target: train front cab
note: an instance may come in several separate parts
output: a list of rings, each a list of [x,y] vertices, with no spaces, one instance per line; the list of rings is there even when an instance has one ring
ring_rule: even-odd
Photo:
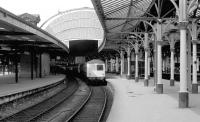
[[[105,64],[103,63],[95,63],[93,64],[87,63],[87,77],[89,81],[89,85],[107,85],[107,83],[105,79]]]

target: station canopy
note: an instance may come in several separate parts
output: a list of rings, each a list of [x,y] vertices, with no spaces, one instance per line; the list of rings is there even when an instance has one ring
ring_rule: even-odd
[[[29,19],[33,19],[35,17],[28,14],[24,14],[20,16],[17,16],[2,8],[0,8],[0,56],[11,55],[15,53],[20,53],[28,51],[28,52],[33,49],[36,52],[57,52],[55,51],[61,52],[65,55],[67,54],[68,50],[67,46],[66,46],[58,39],[57,38],[38,27],[37,26],[36,24],[30,22]],[[37,22],[40,20],[36,18]]]
[[[152,33],[153,35],[153,30],[152,28],[158,21],[163,23],[172,22],[172,26],[173,25],[171,29],[177,29],[178,31],[177,23],[178,19],[176,9],[174,5],[175,4],[179,5],[178,0],[91,0],[98,16],[100,20],[105,32],[106,32],[106,41],[107,39],[106,45],[107,47],[112,45],[115,44],[120,44],[131,35],[136,34],[140,36],[139,34],[142,33],[147,32],[151,34]],[[188,0],[188,3],[190,6],[189,14],[190,18],[199,18],[199,13],[200,13],[198,5],[198,0]],[[175,27],[176,25],[176,28],[172,28]]]

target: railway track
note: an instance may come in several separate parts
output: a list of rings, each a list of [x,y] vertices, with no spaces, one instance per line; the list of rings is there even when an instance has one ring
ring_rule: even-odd
[[[45,101],[26,109],[19,112],[13,115],[8,117],[1,120],[0,121],[3,122],[42,122],[46,121],[50,122],[54,121],[65,122],[94,122],[105,121],[106,117],[109,112],[107,112],[107,109],[109,101],[109,95],[108,91],[105,86],[99,87],[101,86],[95,87],[88,87],[85,85],[83,90],[82,92],[78,84],[78,80],[80,84],[81,79],[73,79],[73,81],[77,81],[76,83],[72,82],[69,82],[68,87],[59,93]],[[72,103],[68,101],[73,101],[72,98],[75,97],[76,101],[72,102]],[[89,91],[87,92],[84,90],[88,89]]]
[[[53,109],[64,101],[74,93],[78,88],[78,83],[73,81],[75,81],[75,79],[70,79],[71,82],[68,83],[68,87],[63,90],[59,93],[48,99],[42,102],[31,107],[21,111],[13,115],[8,117],[1,120],[0,121],[3,122],[28,122],[38,120],[36,119],[40,117],[44,114],[47,113]]]
[[[97,122],[101,121],[102,116],[106,106],[107,99],[107,95],[105,89],[102,87],[91,87],[91,94],[89,99],[83,104],[82,105],[75,113],[66,120],[64,121],[69,122]]]

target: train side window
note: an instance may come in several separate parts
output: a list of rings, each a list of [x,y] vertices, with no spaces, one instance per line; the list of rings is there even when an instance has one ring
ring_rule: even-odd
[[[103,65],[97,65],[97,71],[99,71],[103,70]]]

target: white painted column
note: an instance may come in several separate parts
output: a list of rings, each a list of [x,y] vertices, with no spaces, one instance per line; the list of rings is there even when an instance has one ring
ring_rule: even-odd
[[[136,53],[135,56],[135,82],[138,82],[139,81],[138,74],[138,53]]]
[[[161,44],[158,44],[157,47],[157,84],[163,84],[162,81],[162,50],[161,50],[162,48]]]
[[[130,60],[130,56],[131,50],[130,52],[130,47],[128,47],[127,52],[127,60],[128,66],[127,70],[128,68],[127,74],[127,78],[130,79],[130,65],[131,67],[130,62],[131,64]]]
[[[197,38],[198,34],[197,33],[197,25],[196,21],[193,21],[192,24],[192,30],[191,34],[192,32],[191,36],[192,34],[192,38],[193,50],[192,52],[193,56],[192,54],[193,61],[192,59],[193,64],[191,65],[193,65],[192,69],[193,67],[192,72],[192,93],[196,93],[197,95],[198,91],[198,87],[197,76],[197,41],[198,43]]]
[[[187,50],[186,35],[186,29],[181,29],[180,32],[180,94],[183,93],[188,93],[187,86]],[[185,103],[187,101],[181,101]]]
[[[170,86],[174,86],[174,49],[171,49],[171,54],[170,61],[171,59],[170,64],[170,68],[171,66],[170,71]]]
[[[115,65],[116,71],[117,74],[119,71],[119,59],[117,55],[116,58],[116,62],[115,63],[116,67]]]
[[[135,82],[138,82],[139,81],[138,72],[139,71],[138,68],[138,57],[139,49],[138,42],[136,42],[135,45],[134,50],[135,48]]]
[[[128,64],[128,70],[127,75],[130,76],[130,54],[127,58]]]
[[[161,23],[157,23],[157,42],[158,40],[157,47],[157,78],[156,91],[158,94],[162,94],[163,93],[163,89],[162,74],[162,44],[161,46],[162,38],[162,27]]]
[[[114,70],[113,63],[113,59],[111,57],[110,62],[110,66],[111,72],[112,74]]]
[[[145,51],[145,79],[148,79],[148,51]]]
[[[193,74],[192,77],[193,77],[192,80],[193,78],[192,83],[192,93],[198,93],[198,89],[197,74],[197,46],[196,42],[194,42],[196,40],[193,40]]]
[[[162,60],[162,71],[165,72],[165,66],[166,68],[165,61],[167,59],[163,59],[165,60]]]
[[[187,23],[188,25],[187,18],[187,0],[179,0],[179,19],[180,35],[180,83],[179,100],[179,107],[182,108],[187,108],[189,105],[189,94],[187,88],[188,90],[187,81],[187,50],[187,36],[186,38],[187,32]]]
[[[148,84],[148,50],[145,50],[145,73],[144,86],[148,86],[149,82]]]
[[[148,33],[145,33],[145,39],[144,43],[145,57],[145,73],[144,82],[144,86],[148,86],[149,82],[148,84],[148,50],[149,52],[148,45]]]
[[[194,42],[193,45],[193,84],[197,84],[197,46]]]
[[[174,86],[175,82],[174,81],[174,64],[175,66],[174,62],[175,64],[174,60],[174,56],[175,48],[174,50],[175,42],[175,38],[173,32],[171,35],[170,33],[168,40],[169,38],[170,48],[170,54],[171,52],[170,61],[170,86]]]
[[[121,61],[121,72],[120,70],[121,77],[123,75],[124,67],[124,59],[122,58],[124,58],[123,54],[124,55],[122,50],[120,55]]]
[[[150,77],[150,69],[151,71],[150,67],[151,68],[150,66],[151,58],[152,57],[148,56],[148,80]]]

